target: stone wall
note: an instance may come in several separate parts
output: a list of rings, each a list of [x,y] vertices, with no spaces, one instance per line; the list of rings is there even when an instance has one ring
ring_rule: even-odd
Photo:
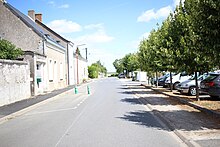
[[[8,60],[4,60],[0,59],[0,106],[6,105],[12,103],[25,99],[30,98],[31,94],[30,89],[30,73],[29,64],[26,62],[22,61]]]

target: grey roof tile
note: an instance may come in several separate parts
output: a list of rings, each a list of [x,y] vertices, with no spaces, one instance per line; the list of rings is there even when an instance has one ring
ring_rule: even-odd
[[[46,32],[44,32],[44,30],[39,27],[29,16],[27,16],[21,12],[17,9],[13,7],[13,6],[6,2],[4,2],[4,4],[10,11],[24,22],[28,27],[32,28],[34,32],[38,34],[38,35],[44,39],[47,39],[53,42],[59,46],[63,48],[64,48],[63,46],[56,42],[56,40],[55,40],[49,36],[48,36]]]

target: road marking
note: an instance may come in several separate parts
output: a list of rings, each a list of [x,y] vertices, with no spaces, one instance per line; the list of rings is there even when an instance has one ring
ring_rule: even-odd
[[[77,109],[86,99],[85,97],[81,102],[77,104],[78,105],[72,108],[60,109],[59,109],[47,111],[36,112],[34,113],[25,114],[25,116],[35,115],[39,114],[52,113],[57,112],[68,111]]]
[[[65,136],[70,130],[78,119],[82,116],[85,110],[85,107],[73,121],[71,125],[68,127],[64,133],[60,138],[56,144],[55,147],[57,147]]]
[[[45,111],[38,112],[27,114],[24,115],[27,116],[39,114],[49,113],[58,112],[67,111],[77,109],[77,107],[75,107],[73,108],[59,109],[55,110]]]

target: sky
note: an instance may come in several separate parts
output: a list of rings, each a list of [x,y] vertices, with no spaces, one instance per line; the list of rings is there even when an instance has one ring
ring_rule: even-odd
[[[88,48],[88,61],[89,65],[99,60],[107,68],[108,72],[114,72],[115,69],[112,63],[117,59],[123,58],[127,54],[137,52],[139,43],[143,38],[147,38],[152,29],[157,29],[157,24],[161,24],[174,9],[180,0],[26,0],[28,1],[20,0],[5,0],[10,4],[22,12],[27,15],[28,10],[35,10],[35,13],[41,13],[43,16],[43,23],[68,40],[73,42],[75,46],[79,45],[80,52],[85,58],[85,48]]]

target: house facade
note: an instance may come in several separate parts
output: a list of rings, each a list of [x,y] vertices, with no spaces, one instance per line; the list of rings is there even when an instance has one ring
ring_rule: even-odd
[[[74,55],[73,57],[74,49],[74,43],[73,43],[70,41],[69,41],[51,29],[42,22],[42,14],[35,14],[35,20],[36,24],[37,24],[46,32],[55,39],[60,44],[65,47],[66,51],[66,58],[65,75],[65,79],[67,83],[65,84],[70,85],[75,85],[76,83],[75,78],[75,74],[74,69],[75,71],[74,64]]]
[[[45,92],[64,87],[67,85],[66,78],[65,79],[66,73],[66,48],[60,44],[36,24],[30,17],[25,15],[15,8],[6,2],[0,0],[0,34],[1,38],[5,39],[11,42],[24,51],[23,59],[29,62],[30,68],[30,83],[31,95],[37,95]]]
[[[78,55],[74,53],[74,55],[73,53],[74,58],[73,62],[75,66],[73,67],[75,67],[74,72],[75,77],[74,78],[76,82],[76,84],[79,84],[85,82],[83,81],[88,79],[88,63],[87,59],[84,58],[80,55]]]
[[[40,27],[49,35],[55,39],[60,44],[65,47],[67,52],[66,57],[66,72],[65,77],[68,85],[74,85],[82,83],[84,80],[88,79],[88,74],[87,59],[83,58],[82,56],[78,56],[75,54],[76,50],[76,49],[74,48],[78,46],[76,45],[70,41],[69,41],[51,29],[42,22],[42,14],[35,14],[35,18],[32,16],[31,16]]]

